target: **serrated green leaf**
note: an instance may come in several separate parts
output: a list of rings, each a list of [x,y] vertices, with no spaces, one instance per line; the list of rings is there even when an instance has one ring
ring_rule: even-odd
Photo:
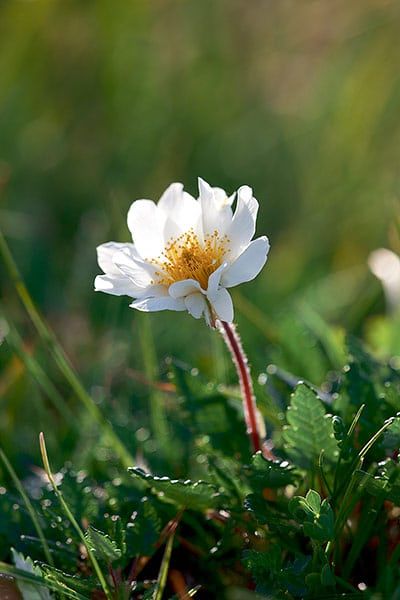
[[[64,586],[68,589],[72,590],[77,593],[86,594],[88,597],[94,589],[98,586],[98,582],[96,578],[92,576],[83,579],[76,575],[71,575],[51,566],[47,565],[41,564],[41,569],[47,583],[54,583],[60,586]]]
[[[120,549],[122,557],[126,552],[126,532],[120,516],[116,515],[111,521],[112,525],[111,527],[110,536],[114,541],[118,549]]]
[[[20,589],[23,598],[28,598],[31,600],[51,600],[52,597],[48,588],[37,585],[19,581],[17,581],[18,588]],[[35,575],[42,578],[42,572],[39,566],[34,564],[34,563],[30,557],[26,557],[21,553],[17,552],[13,547],[11,550],[14,564],[16,568],[29,574]]]
[[[66,598],[70,598],[73,600],[87,600],[87,596],[82,595],[69,588],[60,581],[47,580],[41,575],[34,574],[10,565],[0,562],[0,574],[12,575],[19,583],[27,584],[30,586],[36,586],[40,588],[46,588],[64,595]]]
[[[195,482],[188,480],[173,480],[167,477],[159,477],[149,474],[138,468],[132,468],[128,470],[132,476],[146,482],[149,488],[151,488],[164,499],[166,499],[181,507],[202,511],[211,508],[215,508],[223,506],[226,501],[226,497],[221,494],[217,487],[204,481],[199,481]]]
[[[307,567],[309,563],[309,557],[301,556],[294,561],[284,564],[282,558],[282,552],[279,546],[275,545],[271,545],[266,552],[261,552],[254,550],[248,550],[244,551],[242,560],[245,566],[251,573],[257,585],[256,590],[266,595],[270,598],[275,598],[280,597],[283,591],[283,597],[287,597],[288,591],[298,597],[302,597],[305,590],[305,582],[304,580]]]
[[[254,490],[261,491],[265,488],[279,488],[291,484],[295,484],[298,477],[294,466],[287,461],[274,461],[266,459],[260,451],[252,457],[252,461],[250,466],[245,467],[245,472],[249,480],[251,485]]]
[[[278,573],[282,566],[282,556],[281,549],[275,545],[269,548],[267,552],[261,552],[254,550],[245,550],[243,553],[243,557],[242,561],[246,568],[250,571],[257,582],[270,579],[271,575]]]
[[[130,520],[127,525],[126,532],[126,543],[129,555],[152,555],[155,550],[155,545],[159,537],[161,529],[161,521],[156,510],[148,498],[144,497],[141,502],[138,508],[132,515]]]
[[[253,514],[257,522],[261,525],[268,524],[268,529],[275,534],[278,538],[282,540],[285,538],[287,541],[292,536],[296,526],[293,525],[293,521],[289,513],[279,509],[279,506],[274,503],[271,503],[265,500],[261,494],[251,494],[246,497],[244,504],[245,509]]]
[[[338,455],[338,447],[334,435],[331,415],[326,414],[323,404],[317,397],[315,393],[304,384],[299,384],[292,395],[291,402],[286,414],[288,424],[283,431],[283,438],[287,445],[286,451],[296,464],[304,468],[313,468],[317,465],[321,450],[324,450],[324,459],[333,461]]]
[[[249,490],[246,482],[241,471],[241,465],[236,461],[230,458],[215,454],[210,453],[207,458],[208,460],[208,471],[211,483],[217,487],[222,492],[227,495],[232,503],[242,505],[244,497]]]
[[[116,543],[107,535],[91,526],[90,525],[85,534],[86,541],[92,551],[94,552],[98,559],[108,564],[112,563],[120,558],[122,553],[121,549],[117,547]]]

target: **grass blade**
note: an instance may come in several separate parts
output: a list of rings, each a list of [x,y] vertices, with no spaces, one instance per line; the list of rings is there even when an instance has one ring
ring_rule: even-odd
[[[41,432],[39,437],[40,443],[40,447],[44,468],[54,491],[66,516],[74,528],[86,549],[87,553],[100,584],[108,600],[112,599],[111,591],[98,562],[92,551],[90,546],[83,532],[70,509],[65,500],[54,479],[50,465],[47,453],[44,435]]]
[[[9,575],[16,579],[26,583],[48,588],[65,596],[74,600],[87,600],[87,597],[82,595],[75,591],[68,588],[63,583],[62,585],[52,581],[47,581],[46,579],[32,573],[27,572],[2,562],[0,562],[0,573],[2,574]]]
[[[167,580],[168,571],[172,552],[174,537],[174,530],[168,538],[162,561],[155,590],[154,591],[153,600],[162,600],[163,595],[165,588]]]
[[[34,508],[22,485],[22,484],[8,459],[3,450],[0,447],[0,457],[23,501],[31,518],[33,524],[42,545],[44,554],[49,565],[53,566],[54,564],[44,533]]]

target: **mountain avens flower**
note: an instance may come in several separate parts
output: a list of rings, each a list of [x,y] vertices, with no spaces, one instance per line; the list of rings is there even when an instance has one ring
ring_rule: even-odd
[[[255,278],[265,264],[269,247],[268,239],[264,236],[254,239],[258,204],[249,186],[241,186],[235,195],[229,197],[222,189],[210,187],[204,180],[199,179],[199,199],[185,192],[181,183],[172,183],[161,197],[157,204],[149,200],[137,200],[130,206],[127,221],[134,243],[109,242],[97,247],[98,262],[105,274],[96,277],[95,290],[112,294],[130,296],[133,300],[130,306],[142,311],[157,311],[161,310],[188,311],[196,320],[204,316],[207,323],[214,327],[217,320],[232,323],[234,314],[232,300],[228,289]],[[231,209],[236,196],[236,210]]]
[[[249,186],[241,186],[235,195],[228,197],[224,190],[210,187],[204,180],[199,179],[199,198],[195,199],[185,191],[180,183],[171,184],[164,193],[157,204],[149,200],[137,200],[130,206],[127,221],[134,243],[110,242],[97,247],[98,263],[105,273],[96,277],[95,290],[117,295],[127,295],[134,299],[130,307],[146,312],[162,310],[187,311],[198,320],[203,316],[208,324],[221,332],[237,371],[243,400],[243,412],[253,451],[263,450],[266,457],[274,456],[263,442],[266,435],[262,418],[257,408],[248,362],[233,320],[233,302],[227,289],[255,278],[266,262],[269,246],[268,238],[264,236],[254,239],[258,204]],[[236,209],[231,210],[236,198]]]

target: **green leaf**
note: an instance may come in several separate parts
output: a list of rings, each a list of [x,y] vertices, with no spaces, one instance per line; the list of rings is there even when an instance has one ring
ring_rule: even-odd
[[[269,598],[287,598],[289,592],[297,597],[303,597],[305,590],[305,583],[304,579],[309,562],[309,557],[299,555],[293,562],[283,563],[282,552],[279,546],[275,544],[270,546],[266,552],[261,552],[254,550],[245,550],[243,554],[243,561],[244,565],[251,573],[257,585],[257,591],[261,592]]]
[[[19,568],[0,562],[0,574],[5,574],[14,577],[18,582],[19,585],[20,581],[23,585],[27,584],[32,588],[44,589],[48,588],[59,593],[64,595],[64,597],[74,600],[87,600],[87,596],[82,595],[69,588],[61,582],[59,581],[46,580],[42,575],[35,574]],[[31,595],[26,597],[30,599]],[[33,600],[34,596],[32,596],[32,600]]]
[[[317,466],[319,457],[322,449],[324,450],[324,459],[332,461],[338,456],[338,449],[333,430],[332,417],[326,414],[322,403],[311,389],[304,384],[299,384],[291,397],[291,404],[287,411],[287,418],[288,426],[284,427],[283,438],[287,445],[287,452],[296,464],[304,468],[313,468]]]
[[[230,458],[222,456],[219,454],[210,452],[207,457],[208,467],[208,473],[212,484],[216,486],[219,490],[229,497],[232,506],[236,504],[242,506],[245,497],[249,490],[246,479],[244,479],[240,463]]]
[[[270,581],[272,575],[279,573],[282,566],[282,555],[281,550],[278,546],[274,545],[268,549],[268,552],[261,552],[254,550],[245,550],[243,553],[243,557],[242,561],[246,569],[248,569],[252,574],[257,583],[268,581]]]
[[[362,470],[356,470],[355,475],[359,480],[359,485],[364,487],[367,492],[372,496],[379,497],[383,500],[388,500],[399,506],[400,504],[400,465],[389,458],[386,462],[380,463],[378,471],[375,476]]]
[[[248,442],[241,412],[241,401],[228,398],[222,394],[215,383],[206,381],[196,372],[181,364],[174,363],[171,367],[170,375],[177,387],[177,391],[181,395],[182,409],[179,416],[180,422],[186,429],[185,439],[187,439],[187,430],[189,430],[194,439],[198,436],[202,437],[207,436],[213,449],[230,456],[237,454],[248,455]],[[183,456],[182,460],[187,460],[188,456]]]
[[[261,525],[268,525],[269,530],[283,545],[289,548],[293,546],[292,540],[294,531],[296,530],[296,525],[293,524],[293,520],[291,514],[287,511],[285,506],[275,502],[269,502],[263,498],[262,494],[250,494],[245,498],[244,506],[246,510],[253,514],[256,521]]]
[[[147,497],[143,497],[138,509],[133,513],[130,520],[127,525],[126,532],[126,542],[128,554],[133,555],[144,555],[149,556],[153,554],[155,550],[155,545],[159,538],[161,527],[161,521],[155,508]]]
[[[159,477],[146,473],[139,468],[130,468],[129,471],[133,477],[143,481],[159,495],[164,499],[168,500],[181,507],[202,511],[207,509],[220,507],[225,504],[226,498],[222,495],[217,487],[209,483],[202,481],[195,482],[188,480],[173,480],[167,477]]]
[[[16,582],[24,598],[28,598],[31,600],[51,600],[52,597],[48,588],[32,583],[33,584],[20,581]],[[14,564],[18,570],[28,573],[42,578],[42,573],[40,567],[34,564],[30,557],[25,557],[13,548],[11,550]]]
[[[250,466],[245,467],[245,472],[250,482],[250,484],[254,490],[261,491],[265,488],[280,488],[290,484],[295,484],[299,476],[296,472],[294,466],[287,461],[282,461],[278,460],[274,461],[266,459],[260,451],[252,457],[252,461]]]
[[[385,449],[391,451],[400,450],[400,418],[398,415],[389,427],[385,432],[383,437],[383,441],[382,443]]]
[[[328,541],[333,538],[334,530],[334,514],[326,498],[322,502],[319,495],[315,490],[310,490],[304,498],[300,496],[294,496],[289,503],[289,508],[295,519],[303,526],[304,534],[315,541],[320,542]]]
[[[52,584],[65,587],[67,589],[72,590],[77,593],[87,595],[84,597],[89,597],[93,590],[98,587],[98,580],[93,576],[87,576],[83,579],[78,575],[71,575],[51,566],[41,563],[41,571],[48,585]]]
[[[321,506],[321,498],[319,494],[315,491],[311,489],[307,492],[306,497],[307,504],[309,505],[316,514],[319,513]]]
[[[90,525],[85,533],[85,537],[88,545],[92,551],[96,554],[97,558],[108,564],[112,563],[120,558],[122,553],[121,549],[117,547],[116,543],[111,540],[109,536],[91,526]]]

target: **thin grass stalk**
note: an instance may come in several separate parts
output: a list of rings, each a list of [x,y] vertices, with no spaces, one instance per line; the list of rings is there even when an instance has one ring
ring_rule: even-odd
[[[85,546],[87,553],[100,584],[108,600],[112,599],[111,591],[100,566],[86,539],[82,530],[65,500],[55,481],[50,465],[49,461],[43,432],[41,432],[39,436],[41,454],[43,463],[47,476],[65,514],[81,540],[82,544]]]
[[[161,565],[156,586],[154,592],[152,600],[162,600],[167,581],[168,571],[172,553],[175,531],[176,527],[172,532],[168,538]]]
[[[3,450],[0,447],[0,457],[13,482],[21,497],[25,505],[37,534],[42,546],[45,557],[49,565],[54,566],[54,562],[42,528],[35,510],[32,503],[27,495],[23,486],[15,471],[12,466]]]

